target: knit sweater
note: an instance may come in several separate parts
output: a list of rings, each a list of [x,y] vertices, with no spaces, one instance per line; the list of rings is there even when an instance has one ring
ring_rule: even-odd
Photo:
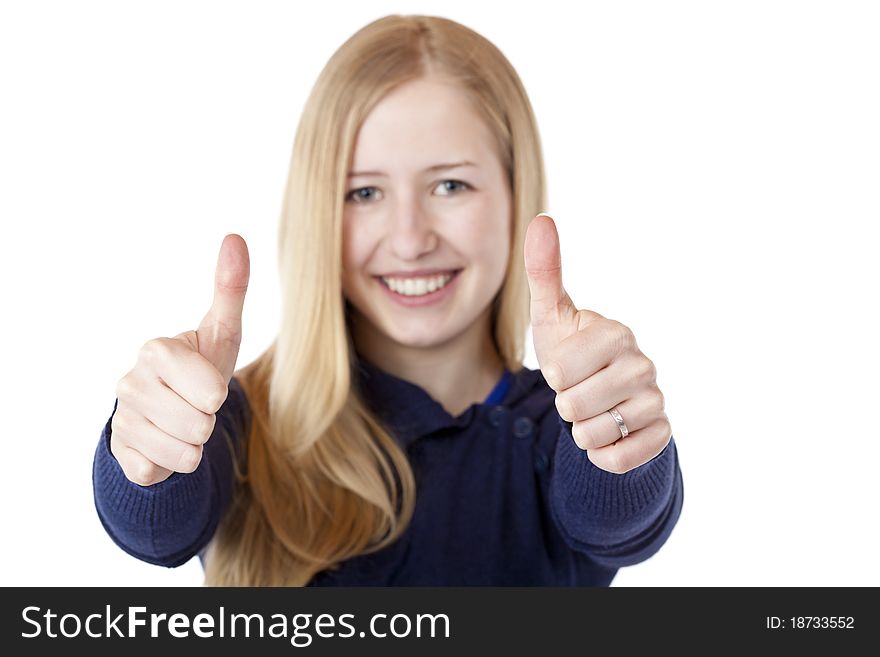
[[[453,417],[421,387],[390,374],[365,360],[357,361],[355,381],[368,404],[405,451],[412,466],[417,490],[414,516],[399,540],[374,553],[356,556],[313,576],[309,586],[432,586],[457,585],[510,586],[608,586],[620,568],[647,560],[666,542],[678,520],[683,505],[683,482],[674,438],[650,461],[621,475],[597,468],[572,439],[571,425],[555,411],[555,393],[538,370],[506,371],[488,398]],[[128,554],[152,564],[175,567],[203,554],[233,496],[234,486],[232,454],[223,439],[207,441],[199,467],[191,473],[174,473],[164,481],[145,488],[128,480],[110,450],[111,423],[118,399],[99,439],[93,466],[93,485],[96,510],[110,538]],[[235,376],[217,418],[239,442],[246,438],[250,420],[250,406]]]

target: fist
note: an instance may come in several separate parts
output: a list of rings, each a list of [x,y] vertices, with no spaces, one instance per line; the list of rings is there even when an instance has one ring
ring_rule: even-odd
[[[553,219],[543,213],[536,216],[528,225],[524,248],[524,257],[530,292],[530,317],[535,349],[540,369],[547,383],[556,393],[555,404],[560,417],[572,424],[572,438],[595,466],[620,475],[647,462],[662,451],[672,438],[671,426],[664,410],[664,397],[657,385],[655,365],[639,349],[633,332],[620,322],[606,318],[595,311],[577,308],[562,287],[560,239]],[[612,409],[619,413],[628,432],[626,436],[612,414]]]
[[[187,473],[194,471],[201,462],[203,446],[213,433],[217,412],[227,397],[229,383],[233,374],[241,340],[241,318],[249,277],[249,257],[246,244],[240,236],[232,234],[226,236],[221,246],[215,276],[213,304],[197,329],[184,332],[172,338],[161,337],[150,340],[140,349],[136,364],[116,385],[117,405],[111,424],[110,449],[129,480],[144,487],[164,480],[174,472]]]

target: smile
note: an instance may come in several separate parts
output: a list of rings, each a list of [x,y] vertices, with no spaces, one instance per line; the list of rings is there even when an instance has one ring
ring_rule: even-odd
[[[380,276],[375,277],[381,286],[392,299],[405,306],[419,306],[428,305],[440,302],[448,296],[455,285],[462,269],[452,271],[431,276],[399,278]]]
[[[380,280],[389,288],[399,294],[407,296],[423,296],[433,292],[446,286],[457,272],[428,277],[397,278],[380,277]]]

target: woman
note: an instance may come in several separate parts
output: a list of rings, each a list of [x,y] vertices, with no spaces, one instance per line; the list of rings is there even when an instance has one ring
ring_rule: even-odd
[[[680,515],[684,485],[652,362],[641,353],[626,326],[574,306],[562,287],[558,239],[552,218],[535,215],[546,203],[539,135],[527,96],[512,66],[488,40],[451,20],[420,16],[388,16],[363,27],[332,56],[311,91],[296,136],[278,241],[284,311],[277,340],[255,361],[234,373],[250,262],[243,239],[230,234],[220,248],[214,304],[198,330],[146,343],[135,367],[117,385],[117,401],[96,452],[94,474],[96,508],[110,536],[129,553],[151,563],[176,567],[199,553],[210,585],[609,585],[618,568],[645,560],[665,543]],[[522,367],[524,340],[530,322],[540,371]]]

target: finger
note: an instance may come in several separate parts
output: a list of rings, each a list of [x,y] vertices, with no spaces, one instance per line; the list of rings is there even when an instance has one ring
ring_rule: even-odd
[[[530,309],[533,326],[541,326],[559,323],[560,319],[567,319],[575,309],[562,284],[560,243],[555,223],[549,215],[541,213],[528,224],[524,246],[524,258],[531,298]]]
[[[629,385],[622,368],[618,364],[614,363],[575,385],[556,394],[555,403],[558,413],[565,421],[572,422],[589,419],[604,412],[634,395],[638,389]]]
[[[227,234],[222,242],[215,273],[214,302],[197,329],[199,352],[209,360],[222,374],[227,385],[233,374],[241,340],[243,307],[249,280],[249,255],[246,243],[238,234]]]
[[[667,419],[661,419],[646,427],[631,433],[626,437],[610,445],[596,449],[587,450],[586,455],[593,464],[602,469],[617,474],[622,474],[646,463],[662,452],[672,437],[671,429]]]
[[[126,445],[114,445],[117,441],[111,438],[111,451],[122,469],[127,479],[141,486],[149,486],[165,480],[171,475],[172,471],[161,467],[152,462],[141,454],[135,449]]]
[[[195,339],[188,341],[184,335],[173,338],[158,338],[150,341],[141,349],[140,357],[146,367],[150,371],[188,403],[203,413],[213,414],[220,408],[228,393],[228,386],[219,370],[201,354],[193,350],[191,344]],[[194,332],[187,332],[191,337]]]
[[[177,439],[165,433],[140,414],[117,409],[119,426],[126,436],[137,436],[136,442],[130,439],[126,440],[127,444],[133,447],[151,462],[163,468],[176,472],[189,473],[195,470],[201,461],[203,449],[201,445],[193,445]]]
[[[595,449],[609,445],[621,439],[621,433],[617,423],[607,410],[589,419],[574,421],[571,428],[572,438],[581,450]],[[615,406],[630,433],[640,430],[663,416],[663,398],[658,389],[657,394],[640,394]]]
[[[619,340],[614,327],[623,325],[606,320],[592,322],[589,326],[570,335],[551,348],[541,369],[548,384],[558,392],[566,389],[588,378],[611,363],[617,355],[617,347]]]
[[[117,396],[139,412],[160,429],[174,438],[196,445],[205,443],[212,434],[216,420],[216,415],[202,412],[184,399],[159,378],[136,377],[117,391]]]

